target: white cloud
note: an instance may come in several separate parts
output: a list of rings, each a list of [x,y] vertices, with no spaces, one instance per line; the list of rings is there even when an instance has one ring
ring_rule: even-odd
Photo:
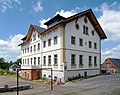
[[[58,14],[59,14],[64,17],[66,17],[66,18],[76,14],[78,10],[81,10],[77,7],[73,10],[69,11],[61,10],[56,12],[54,16]],[[39,20],[40,26],[40,27],[47,28],[47,26],[43,24],[51,18],[46,18],[48,19],[43,19]]]
[[[114,47],[108,50],[108,49],[105,50],[101,52],[102,54],[102,62],[106,61],[105,60],[105,59],[110,58],[120,58],[120,45],[118,45]]]
[[[33,6],[33,9],[36,13],[43,10],[43,8],[40,1],[38,1],[36,5]]]
[[[40,27],[47,28],[47,26],[43,24],[47,21],[51,19],[49,18],[47,19],[43,19],[39,20],[40,26]]]
[[[77,13],[76,10],[67,11],[63,10],[59,10],[61,11],[57,11],[55,14],[55,15],[59,14],[64,17],[66,17],[66,18],[76,14]]]
[[[109,7],[107,3],[101,4],[103,5],[99,8],[96,8],[95,12],[96,11],[101,11],[102,13],[102,14],[98,19],[99,22],[103,29],[106,33],[108,38],[107,41],[119,41],[120,39],[120,4],[116,3],[118,2],[113,2]]]
[[[16,6],[20,5],[20,0],[0,0],[0,10],[1,12],[5,12],[7,9],[11,9],[16,8]]]
[[[10,37],[8,40],[4,40],[0,39],[0,57],[6,58],[4,59],[7,61],[15,60],[20,54],[20,47],[17,45],[23,42],[21,40],[24,36],[25,35],[17,34],[19,35],[11,36]]]

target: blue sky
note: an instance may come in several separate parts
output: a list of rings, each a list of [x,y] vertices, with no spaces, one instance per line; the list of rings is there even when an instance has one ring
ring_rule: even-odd
[[[46,27],[42,24],[49,19],[54,16],[58,13],[63,16],[68,17],[85,10],[91,8],[95,14],[96,17],[100,23],[101,26],[105,32],[108,38],[107,40],[102,41],[102,51],[101,49],[102,55],[102,62],[107,58],[109,57],[120,58],[120,1],[118,0],[114,1],[116,0],[0,0],[0,57],[4,57],[6,61],[14,61],[18,58],[20,58],[20,47],[16,46],[22,41],[20,39],[26,35],[28,31],[30,24],[32,24],[44,27]]]

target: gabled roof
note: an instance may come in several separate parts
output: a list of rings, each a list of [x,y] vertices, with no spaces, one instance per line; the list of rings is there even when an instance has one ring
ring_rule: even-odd
[[[120,68],[120,59],[114,58],[108,58],[116,67]]]
[[[26,41],[18,45],[19,46],[30,40],[30,38],[32,34],[33,30],[36,30],[39,34],[45,30],[47,29],[34,25],[30,25],[27,35],[23,38],[20,40],[24,40]]]
[[[19,68],[21,67],[16,64],[13,64],[9,67],[12,68]]]

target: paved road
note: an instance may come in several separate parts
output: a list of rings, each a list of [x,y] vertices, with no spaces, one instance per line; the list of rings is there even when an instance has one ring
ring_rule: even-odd
[[[34,94],[37,95],[120,95],[120,74],[116,74],[118,75],[104,75],[91,78],[82,80],[83,81],[78,81],[74,83],[70,82],[65,84],[65,85],[55,87],[54,91],[51,91],[39,94]]]
[[[32,85],[37,85],[34,87],[36,87],[35,89],[27,90],[20,92],[20,95],[120,95],[120,74],[115,74],[117,75],[104,75],[91,78],[82,80],[83,81],[77,81],[73,83],[71,82],[69,82],[63,85],[59,86],[55,86],[53,91],[47,91],[49,90],[45,91],[46,88],[39,85],[35,83],[32,83]],[[16,95],[16,92],[11,92],[13,93],[0,93],[0,95]]]

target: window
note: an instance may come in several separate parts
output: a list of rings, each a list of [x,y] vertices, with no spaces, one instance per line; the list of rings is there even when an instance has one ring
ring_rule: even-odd
[[[97,49],[97,43],[94,43],[94,49]]]
[[[43,56],[43,65],[46,65],[46,56]]]
[[[32,57],[31,59],[31,66],[32,64]]]
[[[97,57],[95,55],[94,60],[94,65],[97,65]]]
[[[28,62],[27,62],[29,66],[29,57],[28,59]]]
[[[73,36],[71,36],[71,44],[75,45],[75,37]]]
[[[34,51],[36,51],[36,45],[34,45]]]
[[[54,45],[57,44],[57,37],[58,36],[54,37]]]
[[[71,54],[71,65],[75,65],[75,54]]]
[[[84,25],[83,26],[83,34],[89,35],[88,34],[88,27]]]
[[[83,46],[83,39],[80,38],[79,41],[79,45],[82,46]]]
[[[32,52],[32,47],[31,45],[30,51]]]
[[[25,48],[25,52],[26,54],[26,50]]]
[[[48,39],[48,46],[51,46],[51,39]]]
[[[34,65],[36,65],[36,57],[34,57]]]
[[[92,48],[92,43],[93,42],[89,41],[89,48]]]
[[[54,64],[57,65],[58,63],[58,57],[56,53],[54,56]]]
[[[33,34],[33,41],[37,40],[36,39],[36,34]]]
[[[85,17],[84,20],[85,23],[87,23],[87,17]]]
[[[93,64],[92,63],[92,56],[89,56],[89,65]]]
[[[24,53],[24,48],[23,50],[23,55]]]
[[[27,49],[27,52],[29,52],[29,46]]]
[[[46,45],[46,41],[43,41],[43,46],[45,49]]]
[[[38,57],[38,65],[40,65],[40,57]]]
[[[94,37],[94,30],[92,30],[92,34]]]
[[[25,60],[25,65],[26,63],[26,58]]]
[[[38,50],[40,50],[40,43],[38,43]]]
[[[48,65],[51,65],[51,56],[49,54],[48,59]]]
[[[83,55],[79,55],[79,64],[82,65],[83,65]]]
[[[23,60],[23,66],[24,64],[24,58]]]

